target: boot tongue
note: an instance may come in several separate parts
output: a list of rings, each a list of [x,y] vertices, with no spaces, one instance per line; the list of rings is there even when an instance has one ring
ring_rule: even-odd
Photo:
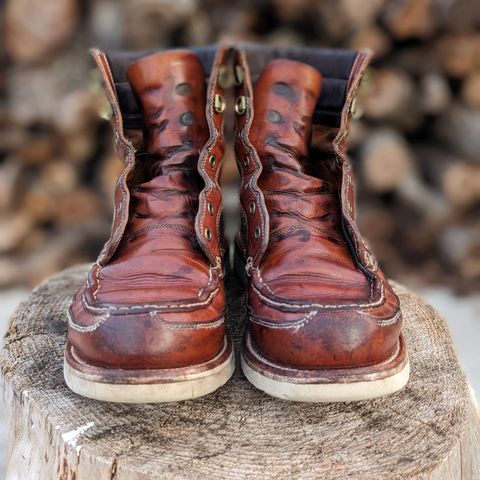
[[[205,75],[198,57],[192,52],[185,50],[176,50],[158,53],[141,59],[130,66],[126,73],[129,82],[142,107],[143,115],[145,149],[150,156],[152,176],[161,175],[169,166],[182,165],[186,160],[196,158],[209,137],[208,126],[205,113],[206,95]]]
[[[317,70],[306,64],[288,60],[277,60],[269,63],[260,75],[254,90],[254,116],[249,137],[258,153],[263,166],[258,185],[263,193],[269,214],[271,235],[286,228],[303,229],[307,223],[311,223],[315,228],[334,216],[332,212],[332,187],[316,173],[318,158],[309,159],[313,113],[321,90],[322,76]]]
[[[251,128],[250,138],[264,164],[274,161],[284,167],[304,171],[306,165],[305,158],[308,153],[311,132],[312,118],[321,88],[322,80],[321,74],[315,69],[306,64],[290,60],[274,60],[267,65],[259,77],[254,90],[254,117]]]
[[[129,82],[142,108],[146,157],[139,157],[139,170],[143,182],[131,187],[130,214],[124,237],[124,244],[128,245],[128,238],[136,238],[139,232],[143,232],[141,241],[146,242],[150,238],[149,248],[157,248],[157,240],[164,235],[176,235],[183,238],[176,240],[176,245],[186,245],[192,248],[195,216],[198,209],[199,194],[204,184],[197,168],[199,153],[209,138],[209,130],[205,114],[206,96],[205,77],[198,57],[191,52],[184,50],[175,50],[158,53],[141,59],[130,66],[126,73]],[[159,225],[172,225],[176,228],[158,228]]]

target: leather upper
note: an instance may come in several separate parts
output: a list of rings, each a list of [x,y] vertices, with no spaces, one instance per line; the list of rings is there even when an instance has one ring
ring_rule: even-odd
[[[236,57],[238,64],[245,69],[245,83],[237,92],[247,97],[247,111],[237,119],[237,156],[242,175],[241,199],[243,214],[243,227],[236,244],[243,253],[249,278],[248,292],[249,330],[253,345],[261,355],[279,364],[308,369],[359,367],[381,363],[394,353],[398,346],[401,323],[401,315],[398,300],[359,233],[354,221],[353,184],[349,162],[345,154],[345,140],[349,119],[349,107],[367,57],[359,53],[351,65],[338,126],[318,117],[319,101],[322,97],[322,73],[317,67],[314,52],[281,52],[285,58],[268,62],[269,56],[275,58],[276,52],[264,51],[260,62],[258,50],[248,52],[248,47]],[[249,72],[251,63],[258,71]]]
[[[322,165],[315,165],[315,160],[309,153],[313,113],[321,87],[321,74],[308,65],[290,60],[277,60],[269,63],[257,81],[254,92],[254,118],[251,129],[250,137],[264,167],[257,183],[264,196],[270,224],[268,247],[263,256],[261,266],[263,281],[278,298],[285,298],[291,301],[338,301],[338,289],[343,289],[342,301],[349,302],[361,301],[368,296],[370,288],[368,278],[356,268],[350,251],[341,229],[341,215],[336,186],[323,178]]]
[[[245,259],[248,284],[249,334],[257,351],[273,362],[302,369],[345,368],[380,364],[397,350],[401,324],[401,311],[396,297],[356,226],[353,179],[345,144],[350,118],[350,106],[369,56],[365,53],[244,46],[234,51],[237,118],[235,148],[241,175],[242,228],[236,242]],[[114,115],[112,120],[117,151],[126,165],[116,185],[112,234],[69,309],[69,341],[82,361],[103,367],[128,369],[173,368],[199,364],[213,358],[225,346],[225,298],[220,188],[218,181],[224,148],[222,103],[225,85],[223,74],[230,53],[221,47],[214,56],[210,47],[197,51],[169,51],[151,55],[109,57],[98,51],[92,52],[102,73]]]
[[[226,51],[220,48],[208,72],[204,72],[199,56],[194,52],[186,50],[164,51],[136,59],[123,73],[142,113],[142,128],[125,129],[115,81],[109,63],[106,55],[95,50],[94,55],[103,74],[114,114],[113,124],[118,153],[125,162],[125,168],[118,181],[115,193],[115,212],[111,236],[89,274],[86,283],[76,294],[69,311],[69,340],[78,356],[88,363],[105,367],[131,369],[184,367],[201,363],[213,358],[225,345],[225,298],[222,231],[221,226],[221,195],[218,183],[223,147],[223,114],[214,110],[214,98],[220,88],[216,82],[217,70],[226,60]]]

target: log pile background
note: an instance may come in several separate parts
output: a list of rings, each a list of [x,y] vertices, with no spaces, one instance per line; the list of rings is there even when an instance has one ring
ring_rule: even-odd
[[[122,167],[112,151],[108,111],[101,83],[86,50],[95,45],[107,49],[138,49],[211,43],[225,38],[295,45],[356,48],[370,47],[374,52],[373,66],[363,82],[360,97],[361,119],[354,122],[350,136],[351,150],[358,181],[359,223],[389,275],[408,283],[443,283],[463,293],[480,288],[480,3],[476,0],[286,0],[255,1],[133,0],[7,0],[0,13],[4,37],[0,53],[0,89],[3,99],[0,105],[0,288],[21,285],[32,286],[55,271],[78,262],[93,260],[110,232],[113,183]],[[235,183],[236,168],[230,155],[225,162],[224,182]]]

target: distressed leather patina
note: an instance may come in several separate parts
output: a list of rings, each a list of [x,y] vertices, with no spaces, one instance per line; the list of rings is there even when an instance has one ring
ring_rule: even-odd
[[[236,121],[235,151],[240,173],[241,228],[235,240],[235,268],[245,276],[248,321],[243,344],[242,365],[249,380],[277,397],[308,401],[328,401],[371,398],[398,390],[408,381],[408,358],[401,333],[402,317],[399,301],[358,230],[355,220],[355,198],[353,174],[345,151],[352,104],[369,56],[366,52],[242,45],[234,48],[218,47],[108,55],[94,49],[93,54],[103,76],[112,109],[115,146],[125,165],[115,188],[114,216],[111,235],[70,306],[66,360],[79,378],[136,383],[183,381],[201,382],[173,397],[154,390],[160,400],[192,398],[199,384],[206,394],[227,381],[233,370],[232,346],[225,329],[226,302],[222,200],[219,179],[224,148],[223,129],[226,90],[234,84]],[[284,383],[355,385],[355,394],[301,390],[283,390]],[[211,383],[202,381],[205,372],[215,377]],[[371,391],[362,391],[364,382],[370,382]],[[148,401],[148,393],[134,398]],[[103,398],[112,399],[108,388]]]
[[[228,357],[232,349],[225,330],[224,246],[221,221],[222,199],[218,181],[224,149],[223,132],[223,112],[214,109],[215,97],[225,94],[217,79],[219,69],[227,62],[227,48],[206,47],[201,49],[107,55],[97,49],[92,52],[105,81],[107,95],[113,110],[113,128],[117,153],[125,165],[115,188],[114,216],[111,235],[88,275],[87,281],[76,294],[69,311],[68,343],[77,359],[102,368],[139,370],[193,367],[215,359],[217,363]]]
[[[261,368],[264,373],[308,377],[317,375],[347,378],[349,374],[360,371],[371,379],[373,375],[381,376],[407,360],[400,333],[402,320],[399,301],[358,230],[355,221],[354,188],[351,167],[346,154],[346,138],[351,118],[350,108],[368,59],[368,53],[314,49],[276,48],[243,44],[236,53],[236,67],[244,79],[237,84],[236,93],[246,107],[245,111],[237,116],[236,154],[241,176],[242,227],[236,239],[236,267],[246,272],[248,321],[243,354],[250,366]]]

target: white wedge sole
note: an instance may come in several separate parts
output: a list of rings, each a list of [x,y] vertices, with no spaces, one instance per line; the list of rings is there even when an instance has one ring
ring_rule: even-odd
[[[402,389],[408,382],[410,372],[408,360],[400,371],[388,377],[376,380],[345,383],[292,383],[288,377],[281,379],[273,379],[262,374],[250,367],[242,356],[242,370],[248,380],[258,389],[274,397],[285,400],[304,402],[347,402],[373,399],[394,393]]]
[[[110,383],[89,378],[74,368],[65,360],[64,367],[64,374],[65,382],[72,391],[82,396],[101,401],[123,403],[152,403],[175,402],[197,398],[211,393],[226,383],[233,374],[235,367],[233,350],[230,355],[224,362],[212,369],[197,373],[183,374],[160,382],[142,383],[140,378],[138,383]]]

